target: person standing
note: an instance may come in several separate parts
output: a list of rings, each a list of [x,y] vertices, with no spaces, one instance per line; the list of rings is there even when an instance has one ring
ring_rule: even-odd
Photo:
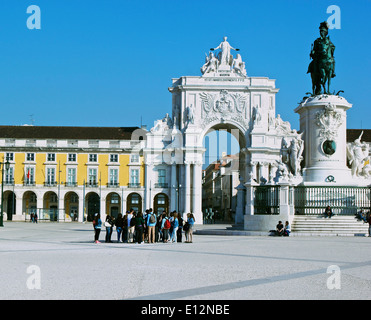
[[[136,242],[140,244],[141,244],[143,240],[143,236],[144,224],[145,223],[143,218],[142,213],[138,213],[135,218],[131,218],[135,220],[135,226]]]
[[[182,214],[178,214],[179,228],[178,226],[177,237],[177,242],[182,242],[182,238],[183,224],[183,219],[181,215]]]
[[[131,221],[134,217],[134,211],[132,208],[129,212],[128,210],[127,219],[127,227],[128,233],[127,238],[129,243],[132,242],[134,242],[134,229],[135,231],[134,221],[134,219],[132,223]]]
[[[112,232],[114,223],[113,220],[113,218],[108,214],[107,214],[105,222],[106,232],[105,242],[112,242],[111,239]]]
[[[192,243],[193,241],[193,228],[195,221],[194,215],[192,213],[188,213],[187,216],[187,221],[188,229],[186,233],[186,243]]]
[[[96,243],[100,243],[99,239],[99,235],[101,230],[102,222],[100,218],[100,214],[96,212],[93,221],[93,228],[94,226],[95,235],[94,242]]]
[[[115,222],[117,234],[117,242],[120,242],[121,232],[122,234],[124,219],[123,221],[122,215],[123,214],[119,213],[117,218]]]
[[[173,226],[172,230],[170,240],[172,243],[177,242],[177,232],[179,225],[179,221],[177,217],[177,212],[174,211],[173,215],[172,228]]]
[[[150,209],[147,215],[147,219],[148,237],[148,243],[154,243],[155,241],[155,229],[157,221],[157,217],[156,216],[152,211],[152,209]]]
[[[165,214],[167,213],[163,214],[161,227],[163,236],[163,242],[166,243],[168,242],[169,228],[170,230],[171,223],[167,214]]]
[[[128,221],[127,223],[128,215],[128,210],[125,215],[123,217],[123,222],[122,237],[122,241],[123,243],[127,243],[128,241]]]
[[[369,224],[369,237],[371,237],[371,215],[369,211],[368,215],[367,220]]]

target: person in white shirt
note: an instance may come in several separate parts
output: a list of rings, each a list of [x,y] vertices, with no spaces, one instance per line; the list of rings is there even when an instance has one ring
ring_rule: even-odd
[[[134,241],[134,231],[135,227],[134,226],[130,226],[131,220],[132,219],[134,214],[134,210],[132,209],[128,212],[127,217],[127,224],[128,236],[127,238],[129,243]]]

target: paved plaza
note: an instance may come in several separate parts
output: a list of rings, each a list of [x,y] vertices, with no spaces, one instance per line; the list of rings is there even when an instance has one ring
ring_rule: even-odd
[[[293,237],[194,235],[194,243],[154,244],[93,243],[93,229],[91,224],[69,223],[51,223],[7,222],[4,228],[0,228],[0,299],[118,299],[170,300],[175,299],[200,300],[295,299],[370,299],[371,287],[371,237]],[[104,240],[105,233],[103,229],[99,240]],[[112,236],[112,240],[117,241],[115,231]],[[200,226],[196,228],[206,228],[209,226]]]

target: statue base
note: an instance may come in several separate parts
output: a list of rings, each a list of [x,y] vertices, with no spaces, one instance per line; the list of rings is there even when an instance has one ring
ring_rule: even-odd
[[[300,131],[305,133],[303,134],[304,146],[304,153],[303,184],[348,185],[353,184],[351,173],[346,163],[347,157],[346,149],[347,145],[346,136],[346,112],[352,105],[344,98],[339,96],[322,94],[317,96],[306,98],[294,111],[300,115]]]

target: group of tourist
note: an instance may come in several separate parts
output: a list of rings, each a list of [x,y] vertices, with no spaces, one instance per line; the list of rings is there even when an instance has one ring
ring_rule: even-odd
[[[277,236],[289,236],[291,231],[291,228],[288,221],[285,222],[285,227],[282,222],[283,221],[279,221],[276,227],[275,234]]]
[[[144,242],[153,243],[158,242],[169,243],[182,242],[182,232],[185,231],[186,243],[192,243],[193,239],[193,228],[195,221],[193,213],[187,213],[187,221],[184,222],[182,217],[178,212],[174,211],[169,214],[164,211],[162,214],[155,214],[152,209],[145,210],[144,214],[140,212],[137,213],[132,209],[124,215],[119,214],[116,218],[107,214],[104,224],[100,218],[100,214],[96,213],[93,220],[93,225],[95,233],[94,243],[100,243],[99,236],[103,225],[106,229],[105,242],[114,242],[111,240],[114,227],[116,227],[117,238],[117,242],[130,243],[140,243]]]

